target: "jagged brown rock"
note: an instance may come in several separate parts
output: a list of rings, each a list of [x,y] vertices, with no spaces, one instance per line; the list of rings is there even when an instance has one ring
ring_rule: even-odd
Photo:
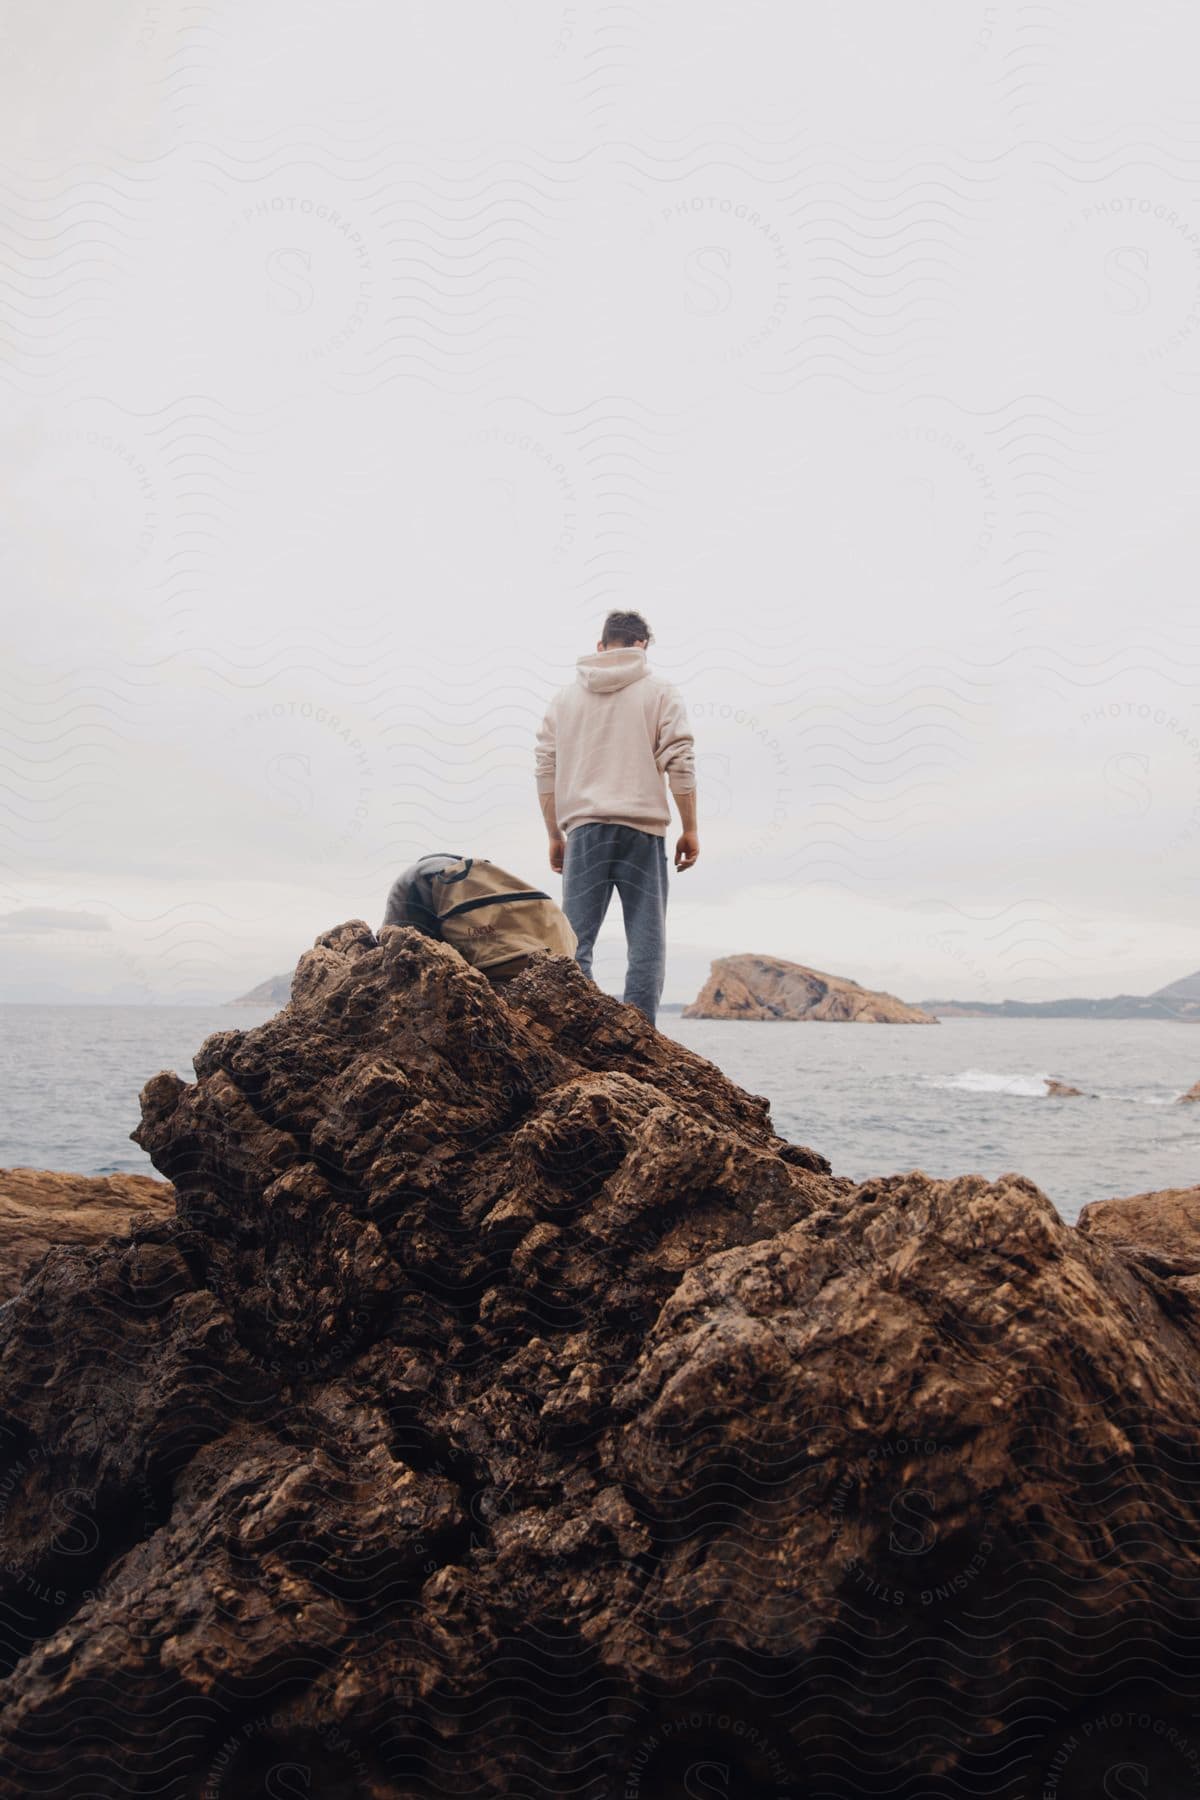
[[[1092,1238],[1109,1244],[1166,1276],[1200,1276],[1200,1186],[1183,1189],[1166,1189],[1084,1205],[1077,1221],[1078,1229]]]
[[[747,954],[714,959],[708,979],[696,1000],[683,1010],[687,1018],[876,1023],[939,1023],[935,1017],[888,994],[865,989],[855,982],[775,957]]]
[[[1056,1078],[1046,1077],[1045,1081],[1046,1093],[1048,1097],[1083,1097],[1082,1090]]]
[[[98,1245],[128,1229],[132,1216],[144,1212],[163,1219],[174,1213],[174,1191],[159,1179],[135,1174],[120,1174],[98,1177],[20,1167],[0,1169],[0,1302],[11,1297],[36,1257],[55,1244]]]
[[[0,1582],[7,1677],[0,1686],[0,1794],[229,1795],[666,1797],[700,1792],[715,1767],[730,1794],[785,1796],[938,1792],[949,1796],[1098,1792],[1114,1727],[1083,1728],[1119,1696],[1149,1709],[1138,1753],[1152,1792],[1172,1790],[1197,1698],[1200,1302],[1100,1232],[1073,1230],[1023,1177],[934,1181],[917,1172],[854,1184],[772,1130],[768,1105],[601,993],[568,961],[543,955],[501,995],[450,950],[413,932],[351,923],[323,935],[300,963],[289,1008],[262,1026],[208,1039],[192,1085],[162,1073],[145,1087],[138,1139],[177,1191],[178,1214],[95,1251],[54,1249],[0,1317],[0,1508],[7,1552]]]
[[[1200,1102],[1200,1080],[1198,1080],[1190,1089],[1178,1097],[1178,1103],[1195,1103]]]

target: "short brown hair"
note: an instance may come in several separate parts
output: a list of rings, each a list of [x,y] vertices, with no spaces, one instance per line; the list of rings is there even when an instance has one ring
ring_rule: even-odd
[[[633,611],[617,611],[609,612],[604,622],[600,641],[606,646],[629,647],[642,641],[653,642],[653,635],[647,622],[641,614]]]

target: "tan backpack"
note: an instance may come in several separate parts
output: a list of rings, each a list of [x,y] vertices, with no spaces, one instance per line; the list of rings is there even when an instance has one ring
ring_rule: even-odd
[[[545,891],[529,888],[518,877],[486,859],[464,858],[451,867],[431,876],[430,884],[443,940],[474,966],[483,969],[541,949],[572,956],[578,940],[564,913]]]

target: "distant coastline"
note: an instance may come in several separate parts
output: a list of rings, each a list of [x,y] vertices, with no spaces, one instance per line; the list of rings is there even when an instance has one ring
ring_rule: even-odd
[[[906,1003],[893,1001],[899,1018],[906,1012],[928,1015],[938,1020],[997,1017],[1030,1020],[1046,1019],[1157,1020],[1200,1024],[1200,969],[1145,996],[1123,995],[1096,999],[1077,997],[1045,1001],[930,999]],[[286,1005],[290,995],[291,973],[273,976],[233,1001],[233,1005]],[[679,1000],[661,1003],[660,1013],[674,1015],[689,1012],[694,1017],[697,1003]],[[847,978],[821,977],[822,981],[853,992],[858,986]],[[804,967],[764,958],[779,972]],[[753,962],[750,958],[719,958],[721,966]],[[879,997],[891,1001],[892,996]]]
[[[227,1003],[234,1005],[255,1005],[272,1004],[280,1008],[286,1006],[290,999],[292,976],[290,972],[275,975],[262,982],[252,989]]]
[[[1041,1001],[946,998],[925,999],[897,1004],[948,1022],[958,1018],[1000,1018],[1033,1021],[1041,1019],[1152,1021],[1200,1024],[1200,970],[1145,995],[1120,994],[1101,998],[1078,996]],[[272,976],[232,999],[212,994],[183,997],[116,990],[103,994],[71,992],[54,983],[43,992],[17,989],[12,995],[0,997],[0,1005],[15,1007],[84,1007],[140,1009],[286,1006],[290,997],[291,971]],[[664,1015],[680,1015],[696,1003],[682,999],[661,1002],[659,1010]],[[851,990],[856,984],[840,977]]]
[[[1200,1024],[1200,976],[1199,972],[1148,996],[1120,995],[1105,999],[1071,998],[1040,1002],[1009,1000],[993,1002],[930,999],[919,1002],[920,1007],[942,1019],[996,1017],[1029,1020],[1045,1019],[1152,1020]]]

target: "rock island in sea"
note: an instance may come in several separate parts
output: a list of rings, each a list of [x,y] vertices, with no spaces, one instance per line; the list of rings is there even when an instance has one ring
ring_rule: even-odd
[[[747,954],[714,959],[709,977],[696,1000],[682,1011],[685,1018],[874,1023],[937,1023],[936,1017],[889,994],[862,988],[858,983],[775,957]]]

